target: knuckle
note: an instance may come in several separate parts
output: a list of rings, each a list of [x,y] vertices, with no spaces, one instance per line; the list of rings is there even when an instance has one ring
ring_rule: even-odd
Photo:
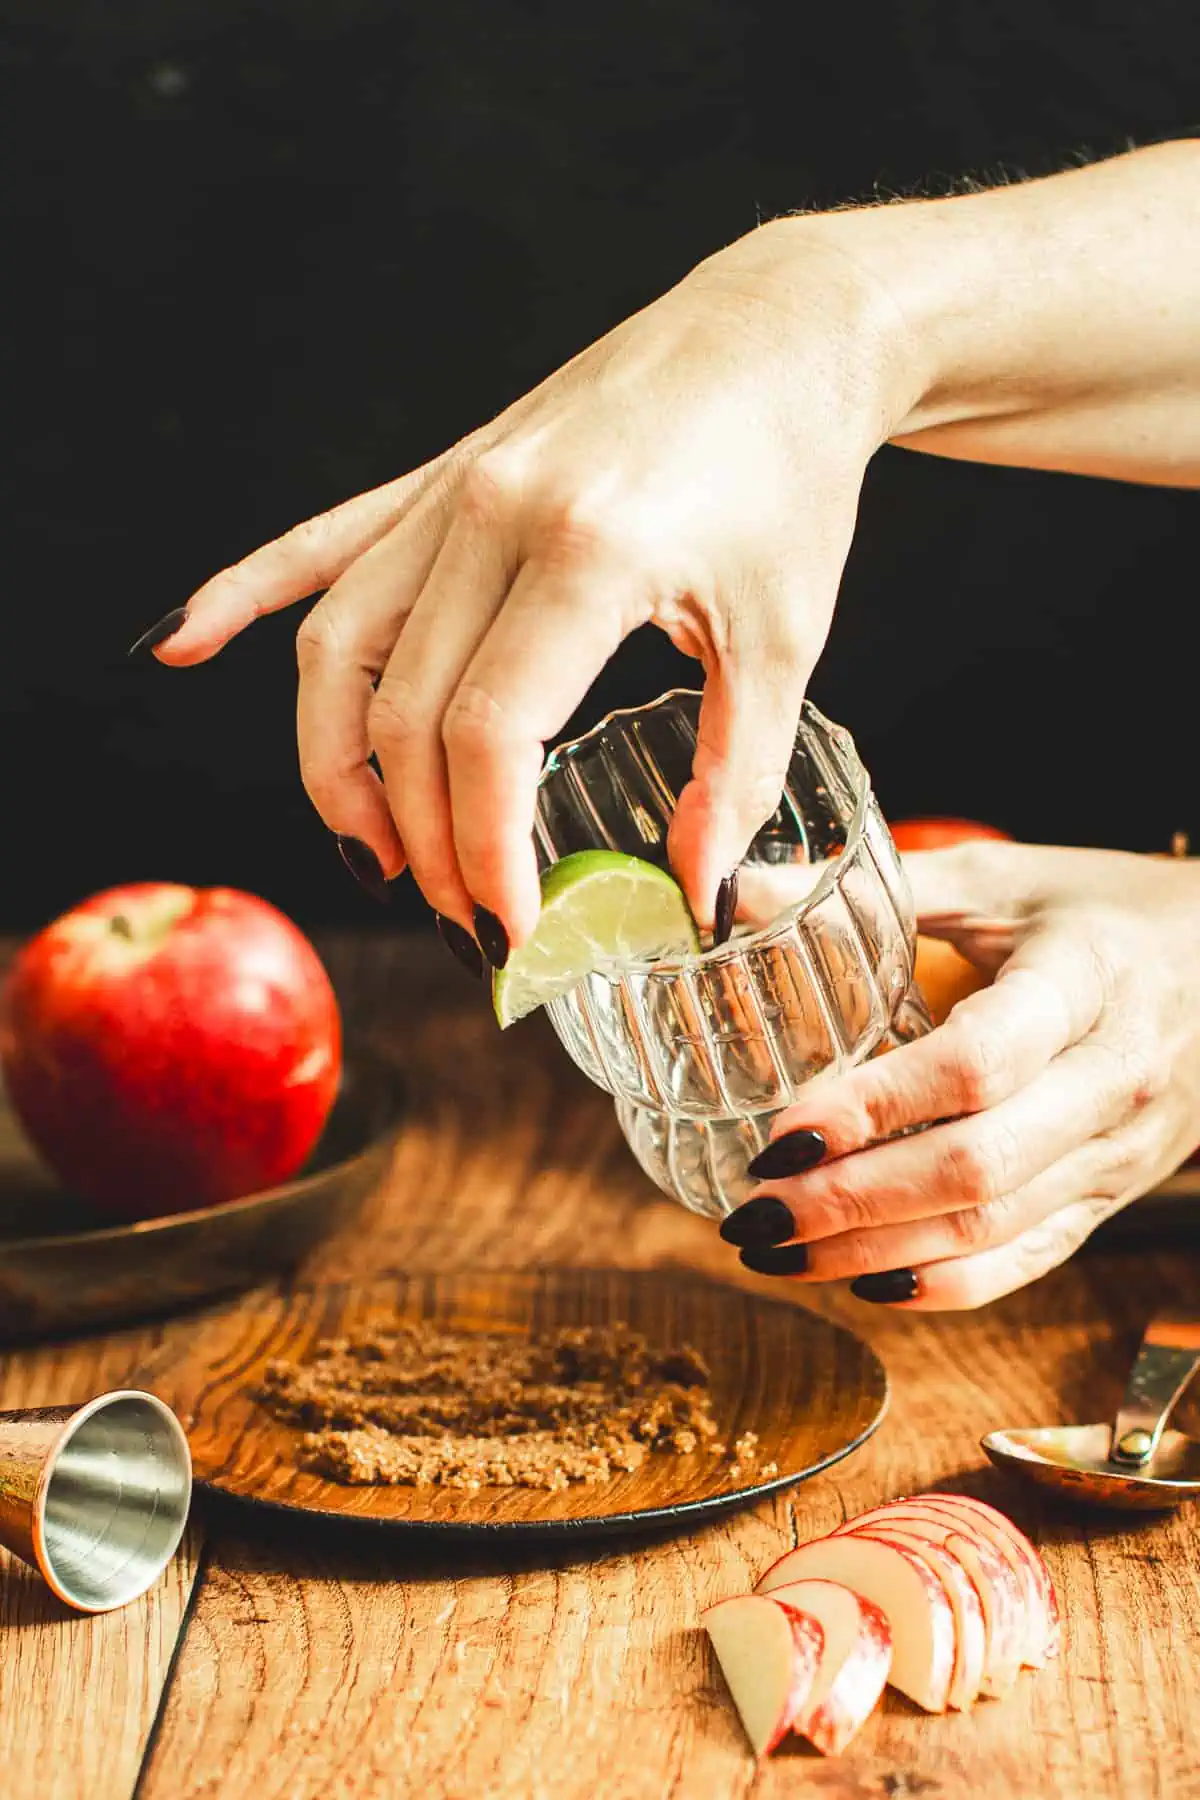
[[[1099,1136],[1095,1141],[1098,1165],[1089,1184],[1106,1196],[1116,1197],[1137,1181],[1147,1161],[1147,1154],[1151,1147],[1144,1134],[1134,1130],[1127,1129]]]
[[[510,737],[505,711],[495,696],[476,682],[464,682],[457,690],[446,709],[442,725],[442,741],[447,752],[460,759],[488,758]]]
[[[1006,1239],[1009,1233],[1006,1227],[1011,1213],[1004,1202],[992,1201],[947,1214],[944,1222],[954,1244],[956,1254],[972,1254],[993,1247]]]
[[[863,1232],[838,1241],[836,1252],[836,1280],[853,1280],[861,1276],[876,1273],[895,1266],[895,1253],[872,1232]]]
[[[850,1140],[863,1146],[884,1142],[909,1123],[903,1091],[884,1078],[887,1072],[881,1072],[880,1079],[855,1107],[851,1126],[856,1135]]]
[[[384,677],[368,706],[367,725],[369,742],[377,752],[394,753],[408,743],[421,727],[421,720],[415,697],[408,683]]]
[[[1131,1107],[1134,1112],[1141,1112],[1158,1100],[1168,1091],[1173,1075],[1172,1060],[1166,1048],[1161,1043],[1145,1041],[1132,1047],[1126,1057],[1126,1082]]]
[[[340,635],[336,620],[331,609],[319,604],[311,610],[302,622],[296,634],[297,661],[302,674],[317,666],[340,660]]]
[[[976,1113],[988,1110],[1012,1090],[1012,1077],[1009,1053],[1003,1042],[978,1027],[969,1011],[966,1007],[941,1027],[946,1036],[944,1047],[947,1058],[947,1086],[954,1099],[956,1110],[962,1113]]]
[[[939,1190],[955,1195],[965,1206],[978,1207],[991,1200],[997,1191],[996,1174],[993,1159],[985,1143],[977,1135],[954,1140],[939,1152],[935,1179]]]
[[[348,757],[331,757],[317,748],[302,747],[300,757],[300,772],[302,784],[310,800],[322,819],[329,823],[335,814],[348,786],[362,773],[363,765]]]
[[[302,561],[312,575],[315,586],[326,586],[338,566],[336,551],[338,536],[337,522],[331,513],[322,513],[301,522],[291,528],[279,541],[280,551],[290,559],[293,555]]]
[[[519,501],[523,483],[523,472],[513,452],[506,447],[495,447],[482,452],[466,463],[459,476],[458,507],[470,518],[484,525],[494,524]]]
[[[626,536],[612,501],[586,491],[580,491],[556,502],[547,509],[540,523],[539,548],[544,559],[551,565],[584,561],[614,548]]]
[[[779,760],[748,770],[739,785],[737,804],[741,822],[747,829],[756,830],[776,812],[787,780],[787,760]]]
[[[827,1182],[814,1206],[833,1232],[869,1231],[886,1222],[881,1213],[878,1198],[868,1189],[857,1188],[843,1181],[833,1180]],[[811,1203],[806,1200],[805,1212],[808,1217]]]

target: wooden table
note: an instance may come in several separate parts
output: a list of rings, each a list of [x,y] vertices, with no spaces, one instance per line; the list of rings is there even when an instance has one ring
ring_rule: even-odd
[[[993,1424],[1098,1416],[1112,1400],[1149,1307],[1200,1297],[1200,1247],[1087,1255],[1030,1290],[974,1316],[889,1316],[829,1291],[786,1290],[852,1324],[878,1348],[893,1382],[892,1411],[874,1440],[843,1464],[775,1501],[665,1542],[561,1553],[498,1548],[472,1557],[245,1519],[235,1508],[199,1506],[186,1545],[154,1592],[121,1612],[89,1620],[65,1613],[24,1566],[0,1557],[0,1794],[9,1800],[365,1800],[412,1795],[431,1800],[721,1800],[735,1796],[899,1797],[1186,1799],[1200,1795],[1200,1512],[1135,1524],[1055,1513],[1012,1488],[985,1464],[976,1441]],[[336,1277],[400,1269],[569,1264],[688,1267],[777,1295],[784,1285],[746,1276],[713,1229],[657,1195],[631,1163],[605,1101],[569,1064],[540,1018],[500,1037],[479,991],[432,941],[377,937],[326,946],[349,1016],[393,1045],[412,1071],[416,1098],[387,1182],[354,1229],[326,1247],[318,1268]],[[881,1499],[955,1476],[1006,1506],[1043,1545],[1060,1591],[1068,1642],[1059,1665],[967,1715],[930,1719],[894,1695],[841,1762],[825,1763],[796,1746],[757,1773],[696,1620],[709,1601],[744,1589],[782,1549]],[[0,1369],[0,1407],[82,1397],[121,1382],[187,1321],[12,1354]]]

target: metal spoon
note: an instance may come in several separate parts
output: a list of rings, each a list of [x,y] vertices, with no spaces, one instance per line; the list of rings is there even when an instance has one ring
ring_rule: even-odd
[[[1133,1509],[1167,1509],[1200,1495],[1200,1443],[1179,1432],[1164,1430],[1166,1420],[1200,1363],[1200,1322],[1166,1314],[1155,1319],[1147,1328],[1115,1423],[1001,1430],[990,1433],[980,1441],[990,1461],[1040,1485],[1092,1504]]]

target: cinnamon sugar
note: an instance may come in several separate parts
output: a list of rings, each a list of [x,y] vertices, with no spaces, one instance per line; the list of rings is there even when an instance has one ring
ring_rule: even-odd
[[[660,1352],[628,1326],[562,1328],[540,1337],[466,1333],[423,1322],[399,1324],[393,1331],[325,1342],[306,1363],[270,1363],[256,1398],[278,1419],[303,1430],[301,1453],[305,1467],[347,1485],[437,1485],[473,1491],[483,1486],[519,1486],[559,1490],[575,1483],[596,1483],[636,1469],[654,1454],[689,1455],[701,1448],[724,1456],[712,1411],[707,1364],[692,1347]],[[735,1446],[737,1468],[755,1460],[756,1440],[748,1433]]]

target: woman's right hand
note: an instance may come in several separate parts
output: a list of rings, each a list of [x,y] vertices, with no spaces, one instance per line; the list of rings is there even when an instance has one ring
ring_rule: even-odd
[[[777,804],[804,690],[827,634],[867,460],[886,439],[959,456],[1144,479],[1200,482],[1200,366],[1195,325],[1200,298],[1200,146],[1182,142],[995,194],[780,220],[733,244],[434,463],[303,524],[216,577],[143,640],[168,664],[201,662],[257,617],[328,588],[300,629],[299,745],[303,780],[323,819],[391,877],[407,862],[432,906],[467,927],[482,908],[485,945],[497,961],[531,931],[540,905],[531,831],[544,742],[558,733],[624,635],[652,620],[705,668],[699,751],[673,825],[670,856],[701,923],[711,920],[716,887]]]
[[[699,918],[711,920],[715,887],[777,804],[806,685],[828,631],[866,463],[894,423],[876,298],[854,269],[803,221],[781,221],[722,252],[434,463],[301,525],[214,578],[192,598],[184,624],[156,651],[172,665],[205,660],[256,617],[328,588],[299,631],[299,738],[304,785],[329,828],[368,844],[389,879],[407,862],[431,906],[470,928],[474,907],[486,908],[518,943],[535,923],[540,899],[531,835],[543,744],[560,730],[621,639],[651,621],[704,666],[705,693],[694,778],[680,801],[669,849]]]

